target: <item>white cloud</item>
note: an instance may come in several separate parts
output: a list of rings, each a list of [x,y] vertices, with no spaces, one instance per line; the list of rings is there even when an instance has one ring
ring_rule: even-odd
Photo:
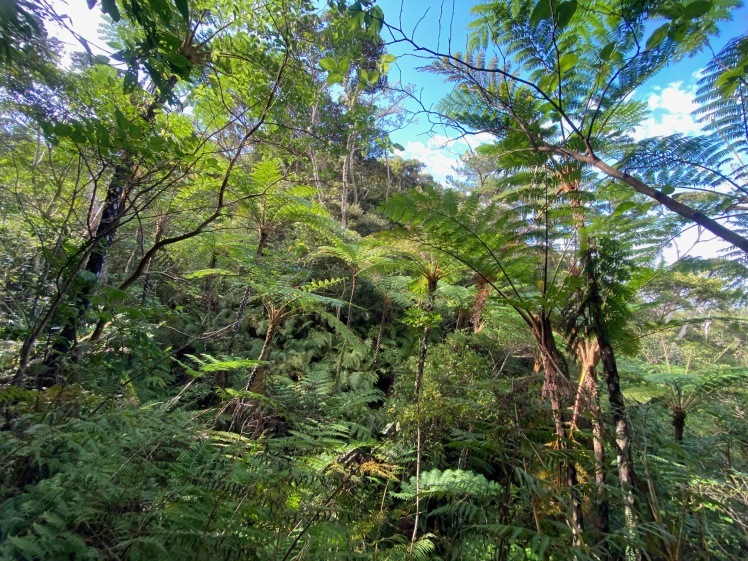
[[[651,110],[662,109],[672,113],[681,114],[689,114],[697,107],[694,100],[695,94],[695,87],[683,89],[683,82],[674,82],[663,88],[658,88],[655,93],[650,94],[647,100],[647,104]]]
[[[404,145],[405,150],[400,154],[404,158],[414,158],[425,164],[425,172],[431,174],[436,181],[446,184],[447,175],[456,175],[455,168],[461,167],[461,156],[466,152],[493,140],[493,136],[488,133],[477,133],[479,134],[453,139],[444,135],[436,135],[431,137],[426,141],[409,141]]]
[[[633,136],[636,140],[648,137],[669,135],[678,133],[685,134],[696,134],[701,131],[701,127],[692,116],[692,112],[698,107],[695,102],[696,86],[684,87],[682,81],[671,83],[664,87],[655,87],[646,100],[648,107],[652,113],[643,123],[635,128]]]
[[[401,156],[407,159],[416,159],[425,164],[425,172],[431,174],[435,180],[445,184],[447,175],[455,175],[454,167],[460,167],[460,153],[454,151],[451,147],[432,137],[427,142],[409,141],[404,146],[405,149]]]

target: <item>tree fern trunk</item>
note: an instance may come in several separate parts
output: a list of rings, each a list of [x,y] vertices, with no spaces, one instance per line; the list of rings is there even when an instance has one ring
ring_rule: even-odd
[[[266,360],[268,354],[277,328],[286,316],[284,314],[276,313],[273,309],[269,313],[269,323],[260,353],[257,360],[262,361]],[[264,366],[260,364],[254,366],[247,381],[246,390],[254,392],[260,392],[264,381]]]
[[[600,350],[601,359],[605,375],[609,401],[611,408],[613,424],[615,428],[617,448],[617,462],[619,477],[624,489],[624,515],[628,526],[634,531],[638,524],[634,510],[634,494],[636,476],[633,461],[631,443],[631,435],[614,352],[607,331],[603,318],[602,303],[596,278],[594,258],[592,249],[588,249],[585,255],[585,268],[588,280],[588,303],[594,331]]]
[[[603,535],[609,533],[609,503],[605,489],[606,467],[604,440],[604,424],[599,402],[599,385],[596,370],[600,360],[599,349],[596,339],[581,341],[577,346],[576,351],[580,364],[580,380],[572,415],[571,428],[575,431],[581,410],[586,407],[591,413],[591,422],[593,438],[592,444],[594,457],[594,465],[595,479],[597,486],[597,510],[596,525],[599,532]]]
[[[543,390],[543,394],[549,399],[559,450],[568,451],[569,447],[563,414],[564,402],[568,400],[569,386],[568,378],[562,368],[563,362],[561,355],[556,346],[548,314],[543,312],[534,317],[533,333],[538,344],[545,375]],[[580,545],[582,541],[582,533],[584,524],[581,500],[578,489],[578,476],[575,461],[568,459],[562,462],[560,468],[571,496],[571,509],[568,517],[575,544]]]
[[[417,437],[416,474],[415,478],[416,484],[416,488],[415,493],[416,497],[414,526],[411,538],[410,549],[416,543],[418,535],[418,527],[420,519],[420,482],[422,447],[421,420],[421,403],[420,396],[428,349],[428,340],[430,333],[430,325],[431,319],[430,315],[433,311],[435,303],[435,293],[437,288],[438,278],[429,278],[427,290],[427,303],[424,310],[427,316],[423,330],[419,348],[419,353],[414,390],[414,403],[416,407]]]
[[[679,408],[672,411],[672,423],[674,430],[674,438],[677,443],[682,443],[683,439],[685,426],[687,415],[686,411]]]
[[[491,291],[491,287],[481,275],[476,280],[476,294],[471,321],[474,333],[480,332],[481,328],[481,323],[482,313],[484,309]]]

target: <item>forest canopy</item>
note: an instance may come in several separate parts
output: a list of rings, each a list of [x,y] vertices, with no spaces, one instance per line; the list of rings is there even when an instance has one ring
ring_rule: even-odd
[[[399,15],[370,0],[86,0],[91,15],[104,17],[100,50],[85,38],[59,1],[1,0],[0,19],[0,559],[512,560],[738,560],[748,558],[748,284],[748,35],[719,37],[741,8],[738,1],[499,0],[474,3],[470,10],[466,47],[457,52],[421,42]],[[693,101],[699,134],[641,135],[649,110],[635,92],[675,65],[706,54]],[[447,183],[434,178],[396,139],[420,117],[458,137],[487,139],[463,157]],[[396,68],[409,55],[423,62],[420,72],[443,81],[441,101],[429,107]],[[688,229],[710,234],[723,244],[708,257],[664,251]],[[66,51],[52,31],[63,26],[77,43]]]

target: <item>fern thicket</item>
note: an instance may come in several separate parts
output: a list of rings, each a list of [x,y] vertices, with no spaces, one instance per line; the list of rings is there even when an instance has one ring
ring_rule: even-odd
[[[435,56],[425,64],[452,88],[429,116],[464,133],[487,133],[494,138],[463,158],[453,189],[442,188],[417,160],[393,155],[390,133],[407,123],[400,106],[416,94],[387,82],[386,70],[395,63],[378,32],[390,22],[372,2],[328,2],[323,14],[310,2],[91,1],[113,17],[120,69],[91,54],[75,56],[69,70],[53,61],[42,29],[48,9],[17,0],[0,7],[0,450],[0,560],[476,560],[736,560],[748,558],[748,358],[745,263],[737,259],[683,257],[675,264],[662,263],[662,251],[687,223],[662,208],[677,201],[740,232],[746,223],[745,36],[729,42],[705,68],[696,98],[703,135],[633,139],[646,116],[646,104],[628,98],[650,75],[699,48],[735,0],[673,2],[524,0],[478,2],[465,51]],[[88,254],[99,243],[108,267],[86,274]],[[125,159],[130,172],[128,188],[107,190]],[[659,191],[658,204],[630,186],[633,176]],[[111,230],[94,239],[107,208],[118,215]],[[20,36],[24,49],[5,48]]]

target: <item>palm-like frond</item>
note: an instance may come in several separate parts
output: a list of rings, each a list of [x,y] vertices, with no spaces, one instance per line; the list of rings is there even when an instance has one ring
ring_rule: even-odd
[[[748,80],[745,68],[740,68],[740,64],[745,64],[748,35],[732,38],[709,63],[698,82],[699,88],[695,99],[699,106],[694,113],[703,124],[705,129],[716,133],[737,152],[744,154],[748,153]],[[732,93],[728,93],[721,78],[725,72],[737,71]]]

